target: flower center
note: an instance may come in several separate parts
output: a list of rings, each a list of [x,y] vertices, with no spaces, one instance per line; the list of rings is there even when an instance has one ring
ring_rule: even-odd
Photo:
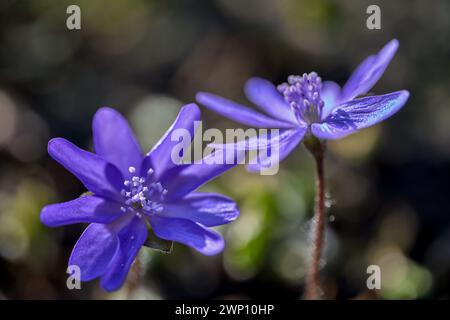
[[[294,112],[298,120],[309,124],[320,121],[321,117],[321,113],[325,102],[320,98],[320,93],[322,86],[322,80],[315,71],[308,74],[304,73],[302,76],[294,75],[290,75],[288,78],[288,82],[280,84],[277,88],[283,95],[285,100],[290,106]]]
[[[149,169],[147,173],[147,177],[143,177],[135,175],[136,169],[133,167],[129,167],[128,171],[134,176],[129,180],[124,180],[124,187],[121,191],[121,193],[125,198],[124,206],[120,208],[123,212],[134,212],[138,217],[142,217],[142,213],[147,214],[154,214],[162,211],[163,209],[162,201],[164,200],[164,196],[167,194],[167,190],[163,188],[160,182],[147,182],[153,173],[153,169]]]

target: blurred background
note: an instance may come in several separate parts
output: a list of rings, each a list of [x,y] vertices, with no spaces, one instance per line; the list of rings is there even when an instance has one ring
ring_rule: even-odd
[[[44,204],[71,200],[84,192],[83,185],[46,154],[46,143],[52,137],[61,136],[86,149],[92,148],[91,119],[97,108],[107,105],[120,110],[129,120],[144,149],[150,149],[172,122],[182,104],[193,101],[197,91],[210,91],[247,104],[242,89],[247,78],[260,75],[280,84],[290,75],[316,70],[324,79],[332,79],[342,85],[360,61],[393,38],[400,39],[399,52],[372,92],[380,94],[407,88],[412,94],[405,108],[388,121],[339,141],[330,143],[326,167],[329,194],[326,257],[322,273],[326,298],[342,299],[448,299],[450,291],[450,1],[393,1],[213,0],[209,1],[137,0],[106,1],[2,0],[0,4],[0,299],[72,299],[263,298],[296,299],[301,298],[308,257],[308,236],[314,196],[314,164],[301,146],[281,165],[279,174],[272,176],[249,175],[241,165],[202,188],[232,196],[240,205],[241,215],[237,221],[218,229],[226,238],[226,249],[222,255],[206,258],[184,246],[175,244],[171,255],[143,248],[140,254],[143,277],[136,285],[111,294],[103,292],[96,281],[82,284],[82,290],[68,290],[66,286],[68,258],[72,248],[85,226],[79,225],[50,229],[40,224],[39,213]],[[232,128],[241,126],[203,109],[204,128]],[[366,267],[373,264],[380,265],[382,272],[382,290],[368,291]],[[81,7],[81,30],[68,31],[66,9],[72,3]],[[366,9],[372,3],[381,7],[381,30],[368,30]]]

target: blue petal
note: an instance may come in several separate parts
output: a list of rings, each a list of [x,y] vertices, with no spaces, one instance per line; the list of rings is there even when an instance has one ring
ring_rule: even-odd
[[[293,128],[294,124],[269,117],[263,114],[257,112],[247,107],[213,94],[200,92],[196,96],[197,101],[209,109],[210,109],[221,115],[246,125],[261,128]]]
[[[292,123],[294,126],[297,122],[295,115],[289,106],[284,100],[282,95],[278,91],[274,85],[269,81],[264,79],[255,77],[250,79],[247,81],[244,89],[246,95],[249,100],[273,118]]]
[[[109,223],[115,220],[122,214],[119,203],[114,202],[95,196],[83,196],[74,200],[63,203],[48,205],[42,209],[40,217],[42,223],[48,226],[53,227],[78,223]]]
[[[409,92],[404,90],[384,95],[366,97],[354,100],[337,107],[322,123],[316,123],[312,124],[311,129],[312,133],[317,137],[323,139],[338,139],[364,128],[371,126],[384,120],[399,111],[406,102],[409,96]]]
[[[108,268],[108,271],[101,277],[101,287],[107,291],[113,291],[119,289],[125,281],[130,268],[138,253],[147,238],[147,227],[144,221],[140,218],[134,217],[129,224],[126,225],[118,234],[120,246]]]
[[[344,102],[356,97],[367,93],[376,83],[383,74],[396,52],[399,44],[397,40],[393,39],[387,44],[376,54],[368,57],[358,66],[342,89],[341,95],[339,101]]]
[[[200,111],[197,105],[192,103],[182,107],[176,119],[157,144],[153,148],[145,159],[142,168],[142,174],[144,177],[150,167],[154,170],[155,179],[159,179],[163,173],[176,166],[176,164],[172,161],[171,154],[173,149],[180,141],[172,141],[172,134],[175,130],[179,130],[183,129],[188,131],[193,139],[195,128],[194,126],[196,121],[200,121]]]
[[[104,274],[116,253],[119,247],[119,241],[114,229],[108,225],[93,223],[88,226],[77,242],[73,250],[69,261],[69,265],[75,265],[79,267],[81,272],[81,281],[89,281],[98,277]]]
[[[224,241],[221,235],[200,225],[189,220],[177,218],[168,218],[156,215],[150,218],[150,223],[155,234],[159,237],[165,240],[170,240],[182,243],[193,248],[204,255],[214,255],[220,253],[224,247]]]
[[[105,107],[99,109],[96,113],[93,119],[93,139],[95,152],[109,162],[117,167],[125,178],[130,175],[128,168],[132,166],[139,169],[143,158],[143,154],[141,148],[137,142],[135,137],[126,120],[120,113],[113,109]]]
[[[63,138],[54,138],[48,142],[48,151],[51,157],[58,162],[78,178],[84,184],[87,189],[95,194],[112,200],[119,199],[120,195],[119,192],[122,187],[123,179],[119,170],[113,165],[105,161],[104,159],[97,155],[83,150]]]
[[[338,104],[338,100],[341,90],[338,84],[332,81],[326,81],[322,83],[321,97],[324,102],[324,106],[322,110],[321,115],[322,119],[326,118],[329,114]]]
[[[163,187],[169,191],[165,197],[166,201],[174,201],[180,199],[189,193],[194,191],[202,185],[211,180],[245,160],[245,150],[233,150],[236,152],[229,152],[226,150],[216,150],[215,154],[210,154],[202,159],[202,160],[192,164],[184,164],[176,166],[164,174],[160,180]],[[222,159],[218,165],[213,161],[219,157]]]
[[[250,172],[261,172],[262,170],[270,168],[285,159],[298,145],[302,140],[304,136],[307,131],[307,127],[303,127],[295,130],[290,130],[280,139],[279,143],[269,143],[269,152],[262,153],[260,149],[257,159],[256,158],[257,162],[248,164],[246,168]]]
[[[267,169],[278,163],[288,156],[293,149],[300,143],[308,129],[307,127],[299,127],[292,129],[280,130],[279,134],[275,135],[269,131],[269,133],[265,135],[258,135],[246,140],[238,141],[237,143],[219,144],[210,144],[207,146],[219,150],[224,150],[227,152],[235,150],[256,151],[258,152],[250,160],[256,163],[247,164],[247,170],[251,172],[259,172],[265,169]]]
[[[192,193],[176,202],[164,204],[164,212],[161,214],[166,217],[170,217],[187,219],[209,227],[226,224],[236,219],[239,215],[239,211],[235,202],[231,199],[222,195],[211,193],[196,192],[198,193]]]

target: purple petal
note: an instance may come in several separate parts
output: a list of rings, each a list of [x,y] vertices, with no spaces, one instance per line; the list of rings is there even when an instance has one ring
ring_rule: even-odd
[[[124,282],[131,266],[140,249],[147,238],[147,227],[144,221],[140,218],[134,217],[129,224],[124,227],[118,234],[120,246],[113,260],[109,266],[107,272],[101,277],[101,287],[107,291],[113,291],[119,289]]]
[[[382,48],[376,55],[372,55],[368,57],[358,66],[342,89],[341,95],[339,101],[344,102],[366,93],[372,88],[382,75],[392,59],[396,52],[399,44],[397,40],[393,39]]]
[[[276,88],[270,81],[260,78],[252,78],[247,81],[244,89],[247,97],[250,101],[274,118],[291,123],[295,125],[297,121],[295,116],[288,104],[284,101],[283,97]]]
[[[119,112],[111,108],[103,107],[97,111],[93,119],[93,136],[95,153],[117,167],[125,178],[130,175],[128,168],[132,166],[139,169],[143,158],[143,154],[141,148],[137,142],[135,137],[126,120]]]
[[[194,127],[195,121],[200,121],[200,111],[197,105],[192,103],[182,107],[176,119],[164,135],[149,153],[149,154],[145,159],[142,168],[142,173],[144,176],[151,167],[155,172],[155,178],[158,179],[162,174],[177,165],[172,161],[171,154],[173,149],[180,141],[172,141],[172,133],[176,130],[184,129],[188,131],[193,138],[195,129]]]
[[[210,109],[221,115],[246,125],[261,128],[290,128],[294,126],[292,123],[290,123],[272,118],[257,112],[245,106],[236,103],[213,94],[200,92],[196,96],[197,101],[209,109]]]
[[[233,143],[219,144],[214,143],[208,144],[208,147],[218,150],[226,149],[227,150],[245,150],[245,151],[270,148],[272,146],[279,146],[288,143],[291,139],[296,133],[301,132],[305,133],[308,127],[298,127],[293,129],[289,129],[279,130],[278,133],[270,131],[265,134],[256,135],[248,139],[241,140],[237,142]]]
[[[322,83],[321,97],[324,102],[324,106],[321,113],[322,119],[326,118],[329,114],[338,104],[338,100],[340,92],[340,86],[336,83],[332,81],[326,81]]]
[[[169,202],[180,199],[189,193],[194,191],[202,185],[245,160],[245,150],[233,150],[233,152],[229,152],[225,150],[216,150],[216,152],[205,157],[201,161],[191,164],[187,164],[179,165],[166,172],[160,180],[163,187],[168,190],[165,200]],[[220,158],[220,163],[215,163],[214,160]]]
[[[338,139],[362,129],[378,123],[391,116],[401,109],[409,97],[409,92],[404,90],[384,95],[366,97],[350,101],[338,107],[321,123],[316,123],[312,124],[311,129],[312,133],[317,137],[323,139]]]
[[[209,227],[226,224],[236,219],[239,215],[239,211],[235,202],[231,199],[222,195],[211,193],[196,192],[198,193],[192,193],[177,202],[164,204],[164,212],[161,214],[166,217],[181,218],[193,221]]]
[[[204,255],[214,255],[220,253],[224,247],[224,241],[221,235],[198,224],[189,220],[177,218],[167,218],[156,215],[150,218],[150,223],[155,234],[159,237],[165,240],[170,240],[182,243],[193,248]]]
[[[78,223],[110,223],[119,217],[122,213],[120,209],[120,204],[95,196],[83,196],[74,200],[62,203],[49,205],[42,209],[40,218],[43,224],[53,227]]]
[[[80,268],[82,281],[89,281],[98,277],[104,274],[117,251],[119,247],[119,241],[117,236],[113,229],[108,225],[93,223],[88,226],[77,242],[73,250],[69,261],[69,265],[75,265]]]
[[[259,152],[257,160],[257,163],[252,164],[248,164],[246,168],[250,172],[260,172],[265,169],[269,168],[285,159],[297,146],[302,140],[304,136],[307,131],[306,127],[294,130],[290,130],[284,133],[278,144],[273,143],[269,143],[269,149],[270,153],[263,153]]]
[[[58,162],[78,178],[85,186],[88,190],[99,196],[114,200],[118,199],[123,180],[121,173],[115,166],[105,161],[104,159],[97,155],[83,150],[63,138],[54,138],[48,142],[48,151],[51,157]]]

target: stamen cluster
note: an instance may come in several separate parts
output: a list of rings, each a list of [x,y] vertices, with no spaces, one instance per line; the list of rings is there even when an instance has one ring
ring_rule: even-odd
[[[324,102],[321,98],[320,94],[322,87],[322,80],[315,71],[308,74],[304,73],[302,76],[294,75],[289,76],[287,83],[280,84],[277,88],[283,95],[285,100],[290,106],[296,115],[298,120],[309,124],[320,121]]]
[[[152,169],[147,170],[147,177],[142,177],[134,174],[136,173],[136,168],[130,166],[128,170],[134,176],[129,180],[125,180],[123,184],[124,188],[120,192],[125,199],[124,204],[126,205],[121,207],[122,212],[135,212],[138,217],[142,217],[142,213],[147,214],[152,214],[160,212],[164,209],[162,203],[167,192],[163,187],[160,182],[147,182],[153,173]]]

